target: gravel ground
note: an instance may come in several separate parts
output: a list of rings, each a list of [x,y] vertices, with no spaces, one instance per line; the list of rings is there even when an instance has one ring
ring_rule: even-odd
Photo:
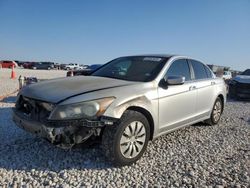
[[[11,118],[11,107],[14,107],[15,96],[11,96],[0,102],[0,187],[91,187],[173,187],[250,187],[250,102],[243,102],[230,101],[226,104],[224,113],[219,124],[215,126],[206,126],[201,123],[185,128],[179,130],[161,137],[149,144],[147,151],[141,159],[135,165],[118,168],[113,166],[105,159],[99,146],[94,146],[90,148],[77,148],[70,150],[63,150],[55,147],[44,140],[36,137],[16,127]]]

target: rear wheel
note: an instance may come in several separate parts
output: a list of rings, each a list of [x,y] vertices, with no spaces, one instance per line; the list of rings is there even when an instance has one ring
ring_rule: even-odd
[[[221,117],[223,109],[223,105],[222,101],[218,96],[215,102],[212,110],[211,115],[209,119],[204,122],[208,123],[210,125],[214,125],[218,124],[219,121]]]
[[[110,161],[119,166],[124,165],[129,165],[135,162],[142,156],[146,149],[149,139],[150,133],[150,129],[149,124],[145,116],[140,113],[135,111],[127,110],[122,117],[118,124],[111,126],[107,126],[104,131],[102,141],[102,146],[106,156]]]

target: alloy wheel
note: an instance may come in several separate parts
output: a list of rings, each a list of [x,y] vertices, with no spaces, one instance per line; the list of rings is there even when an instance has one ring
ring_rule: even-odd
[[[146,131],[145,127],[143,123],[139,121],[133,121],[125,128],[120,140],[120,150],[122,154],[125,158],[133,158],[137,156],[141,151],[142,150],[146,140]]]
[[[214,106],[213,113],[213,117],[216,122],[220,119],[222,108],[221,102],[219,101],[218,100]]]

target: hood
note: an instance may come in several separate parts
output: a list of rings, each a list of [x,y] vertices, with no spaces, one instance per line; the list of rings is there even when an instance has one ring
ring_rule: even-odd
[[[250,76],[248,75],[240,75],[236,76],[233,80],[234,80],[241,83],[249,83],[250,85]]]
[[[101,77],[89,76],[76,76],[72,77],[69,77],[49,80],[40,82],[26,86],[22,89],[20,94],[26,97],[35,99],[52,103],[57,103],[65,99],[82,94],[96,91],[101,90],[119,87],[127,85],[131,85],[137,83],[135,82],[125,81],[121,80]]]

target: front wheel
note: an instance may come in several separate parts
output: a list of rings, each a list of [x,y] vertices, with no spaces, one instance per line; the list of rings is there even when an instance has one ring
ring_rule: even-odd
[[[208,123],[210,125],[214,125],[218,124],[219,121],[221,117],[223,109],[223,104],[221,99],[219,98],[221,97],[217,97],[216,101],[215,102],[212,110],[211,115],[209,119],[204,122]]]
[[[129,165],[135,162],[142,156],[146,149],[149,140],[150,134],[150,129],[149,124],[145,116],[139,112],[130,110],[127,110],[122,117],[118,124],[111,126],[107,126],[104,131],[102,138],[102,147],[105,154],[108,159],[116,165],[120,166],[125,165]]]

